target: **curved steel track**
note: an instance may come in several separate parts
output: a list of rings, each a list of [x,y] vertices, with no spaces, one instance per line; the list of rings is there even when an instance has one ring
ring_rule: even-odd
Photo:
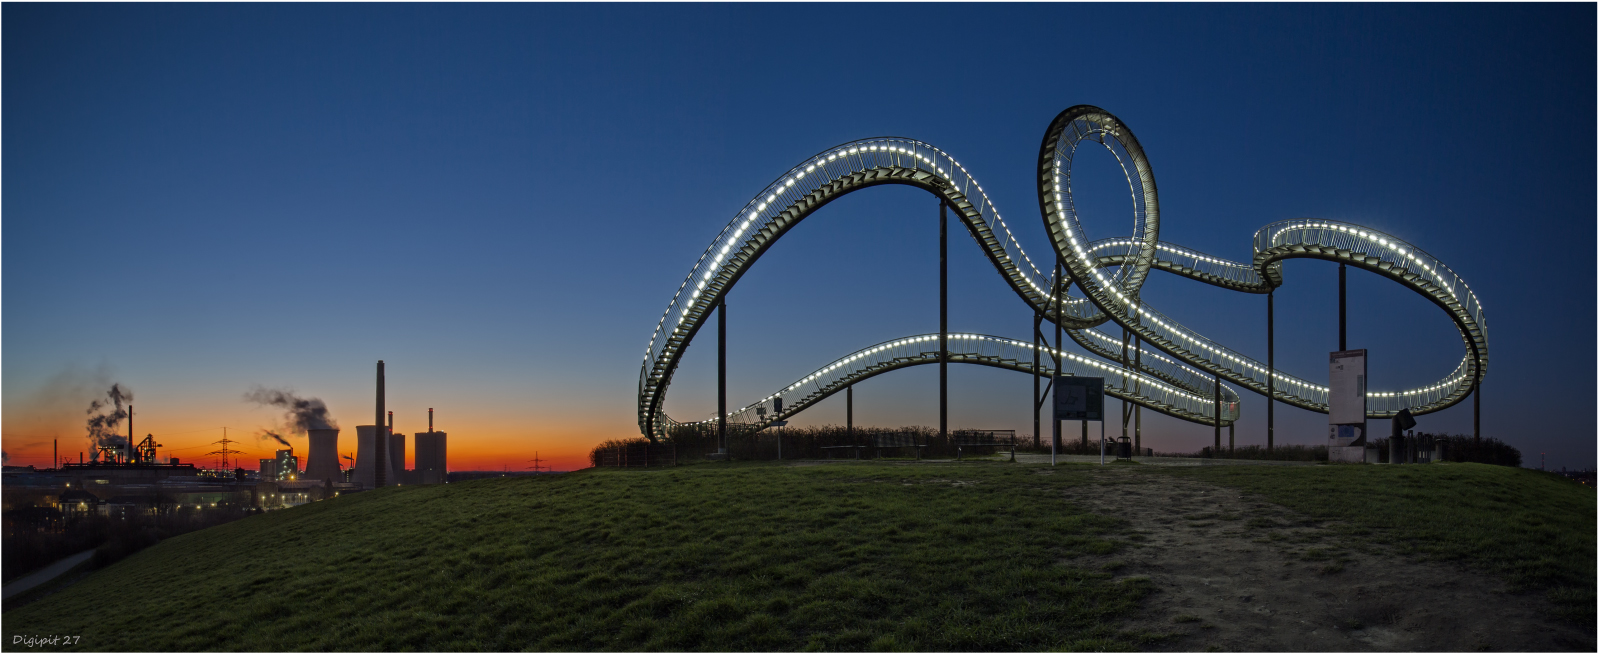
[[[1210,424],[1237,419],[1237,394],[1223,385],[1224,415],[1212,415],[1213,376],[1266,396],[1267,367],[1189,329],[1139,301],[1139,291],[1152,268],[1235,291],[1264,294],[1282,284],[1281,260],[1299,258],[1337,261],[1385,276],[1428,298],[1450,315],[1462,338],[1466,355],[1449,375],[1426,387],[1368,394],[1368,417],[1384,419],[1407,407],[1415,415],[1441,410],[1462,401],[1486,372],[1488,354],[1485,315],[1476,295],[1448,266],[1403,240],[1355,224],[1302,218],[1269,224],[1255,233],[1251,263],[1232,262],[1159,240],[1159,207],[1154,174],[1137,139],[1121,121],[1102,109],[1080,104],[1058,114],[1044,135],[1038,162],[1038,201],[1054,252],[1046,254],[1047,268],[1058,255],[1066,268],[1061,291],[1052,299],[1056,278],[1043,272],[1022,248],[983,189],[956,159],[927,143],[898,137],[870,138],[839,145],[808,158],[778,178],[740,210],[698,260],[670,302],[647,347],[640,373],[638,405],[640,431],[652,439],[675,423],[662,410],[664,396],[684,350],[722,298],[766,250],[804,218],[838,197],[882,183],[915,186],[938,196],[951,207],[1001,275],[1025,303],[1065,329],[1075,342],[1111,364],[1063,351],[1063,372],[1106,376],[1108,394],[1186,420]],[[936,334],[897,339],[850,354],[761,400],[730,412],[729,423],[760,430],[773,420],[787,418],[856,381],[899,368],[939,361]],[[1071,177],[1073,155],[1086,143],[1104,147],[1120,162],[1134,203],[1134,228],[1130,236],[1089,241],[1072,202]],[[975,334],[949,335],[950,362],[986,365],[1042,375],[1054,374],[1048,367],[1032,368],[1032,343]],[[1272,394],[1276,400],[1313,411],[1327,412],[1327,387],[1274,370]],[[1120,339],[1095,328],[1110,322],[1158,351],[1124,367]],[[785,410],[756,418],[755,409],[784,397]]]

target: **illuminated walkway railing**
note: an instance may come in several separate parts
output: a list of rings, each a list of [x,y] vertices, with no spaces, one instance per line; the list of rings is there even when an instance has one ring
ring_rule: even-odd
[[[729,425],[763,428],[773,420],[784,420],[856,382],[890,371],[918,365],[939,363],[939,334],[931,333],[884,342],[847,355],[752,404],[730,411]],[[1068,351],[1061,351],[1063,374],[1104,377],[1108,395],[1191,421],[1210,425],[1214,405],[1209,389],[1205,396],[1164,380]],[[1033,343],[1012,339],[971,333],[949,333],[947,348],[950,362],[988,366],[1051,377],[1055,372],[1047,346],[1041,347],[1040,368],[1033,369]],[[1224,386],[1222,400],[1224,425],[1238,417],[1238,395]],[[716,423],[715,415],[700,423]],[[776,409],[781,398],[783,411]]]
[[[1082,105],[1065,110],[1051,123],[1040,149],[1038,190],[1043,219],[1054,249],[1040,259],[1049,270],[1060,255],[1067,272],[1066,280],[1084,295],[1049,297],[1054,279],[1023,249],[983,189],[957,160],[932,145],[905,138],[872,138],[839,145],[807,159],[778,178],[741,209],[700,257],[673,297],[647,345],[640,373],[638,404],[640,430],[652,438],[673,423],[661,410],[663,397],[684,350],[720,300],[751,265],[787,231],[828,202],[856,190],[886,183],[919,187],[946,201],[1019,297],[1065,329],[1083,348],[1115,362],[1110,369],[1122,371],[1120,336],[1093,329],[1110,321],[1161,353],[1144,352],[1134,378],[1174,388],[1171,399],[1145,393],[1125,399],[1180,418],[1210,422],[1212,409],[1187,406],[1179,396],[1213,397],[1213,376],[1264,395],[1268,392],[1266,366],[1185,327],[1138,300],[1141,285],[1152,268],[1241,292],[1266,293],[1282,283],[1280,260],[1310,258],[1341,262],[1386,276],[1429,298],[1451,315],[1468,350],[1453,372],[1437,383],[1415,389],[1369,393],[1369,417],[1383,418],[1409,407],[1414,415],[1440,410],[1463,400],[1484,373],[1487,361],[1486,325],[1479,300],[1451,269],[1407,242],[1360,226],[1324,220],[1290,220],[1269,225],[1255,234],[1252,262],[1238,263],[1159,241],[1159,206],[1153,173],[1137,139],[1117,118],[1098,108]],[[1121,164],[1134,202],[1134,229],[1130,237],[1088,240],[1071,199],[1071,163],[1079,145],[1090,143],[1105,147]],[[1273,398],[1295,406],[1326,413],[1327,388],[1274,370]],[[825,367],[831,381],[815,388],[813,402],[854,381],[903,365],[887,368]],[[1027,366],[999,365],[1031,373],[1031,349]],[[995,365],[981,355],[964,362]],[[801,410],[786,403],[784,416]]]

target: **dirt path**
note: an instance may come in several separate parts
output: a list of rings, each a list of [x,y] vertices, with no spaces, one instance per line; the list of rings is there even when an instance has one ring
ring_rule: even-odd
[[[1551,619],[1546,601],[1534,594],[1507,594],[1501,580],[1457,566],[1419,561],[1335,536],[1323,523],[1229,489],[1188,479],[1110,468],[1092,472],[1102,483],[1068,490],[1070,499],[1097,512],[1130,520],[1137,546],[1097,561],[1120,576],[1148,576],[1156,590],[1139,615],[1130,616],[1128,627],[1152,633],[1172,633],[1176,636],[1156,645],[1157,650],[1292,651],[1595,651],[1595,634]]]

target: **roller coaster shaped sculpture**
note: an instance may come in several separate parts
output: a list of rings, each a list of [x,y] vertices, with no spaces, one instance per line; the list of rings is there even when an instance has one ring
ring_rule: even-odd
[[[1046,359],[1057,358],[1062,374],[1103,376],[1108,395],[1178,418],[1207,425],[1229,424],[1238,418],[1238,394],[1216,379],[1265,395],[1292,406],[1327,413],[1327,387],[1274,370],[1197,333],[1140,302],[1140,288],[1152,268],[1240,292],[1265,294],[1282,284],[1281,261],[1298,257],[1334,261],[1368,270],[1407,286],[1447,311],[1458,329],[1467,352],[1452,372],[1437,383],[1408,390],[1368,393],[1368,418],[1388,418],[1407,407],[1415,415],[1441,410],[1466,399],[1485,374],[1488,355],[1486,319],[1477,296],[1449,267],[1408,242],[1366,227],[1328,220],[1298,219],[1271,223],[1255,233],[1250,264],[1230,261],[1159,241],[1160,214],[1155,178],[1141,145],[1124,122],[1100,108],[1080,104],[1058,114],[1044,135],[1038,158],[1038,202],[1054,251],[1047,276],[1021,247],[980,184],[948,153],[920,141],[891,137],[863,139],[833,147],[798,164],[749,201],[704,252],[674,296],[647,346],[639,379],[638,416],[641,432],[653,441],[679,423],[664,415],[663,398],[684,350],[725,295],[767,249],[814,211],[847,193],[886,183],[924,188],[950,206],[1014,291],[1046,320],[1059,324],[1074,342],[1102,360],[1039,346]],[[728,412],[729,427],[755,431],[796,414],[856,382],[892,370],[941,360],[937,332],[881,343],[844,356],[755,403]],[[1127,180],[1135,207],[1132,236],[1089,241],[1074,206],[1071,185],[1072,164],[1079,146],[1102,145],[1116,157]],[[980,334],[948,334],[948,361],[984,365],[1044,376],[1056,374],[1055,365],[1034,365],[1034,343]],[[1095,328],[1110,322],[1156,350],[1129,361],[1124,340]]]

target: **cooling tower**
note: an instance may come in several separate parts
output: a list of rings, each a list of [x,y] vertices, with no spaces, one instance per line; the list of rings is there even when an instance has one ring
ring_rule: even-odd
[[[357,432],[357,450],[354,475],[352,481],[369,489],[375,487],[375,475],[374,464],[378,459],[378,442],[375,437],[378,431],[373,426],[367,425],[356,426]],[[401,478],[399,472],[393,467],[391,461],[391,465],[385,467],[385,485],[393,485]]]
[[[305,469],[300,478],[304,480],[331,481],[343,481],[339,463],[338,444],[339,429],[308,429],[309,447]]]

